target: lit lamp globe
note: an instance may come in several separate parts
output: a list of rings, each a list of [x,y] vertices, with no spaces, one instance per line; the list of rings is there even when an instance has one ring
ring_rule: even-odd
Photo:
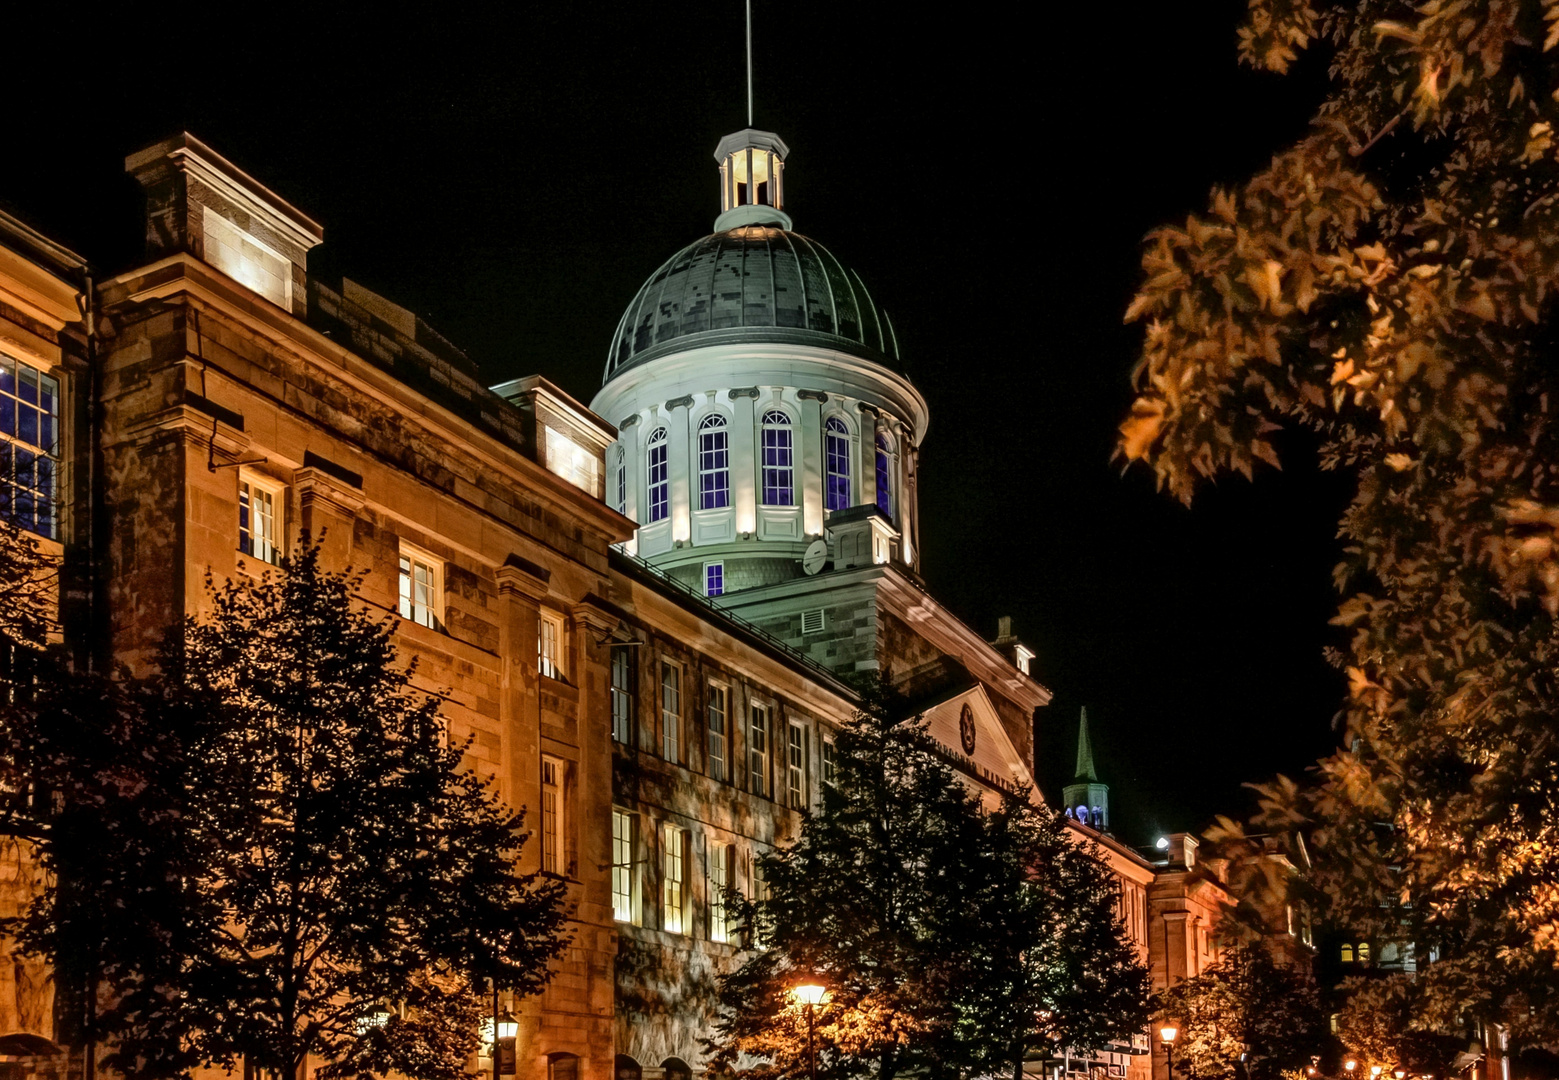
[[[515,1039],[518,1035],[519,1026],[516,1018],[506,1009],[496,1017],[495,1030],[499,1039]]]
[[[1166,1044],[1173,1044],[1178,1034],[1178,1027],[1172,1024],[1166,1024],[1159,1027],[1159,1034],[1162,1042]]]
[[[1345,1068],[1350,1075],[1357,1069],[1357,1061],[1353,1059],[1348,1059],[1344,1065]]]
[[[805,983],[793,988],[792,993],[800,1003],[810,1006],[816,1006],[822,1003],[827,991],[824,986],[813,983]]]
[[[1407,1074],[1407,1070],[1399,1065],[1393,1072],[1393,1076],[1398,1080],[1404,1080]]]
[[[1370,1069],[1372,1080],[1378,1080],[1379,1077],[1383,1070],[1383,1067],[1379,1065],[1372,1065]]]

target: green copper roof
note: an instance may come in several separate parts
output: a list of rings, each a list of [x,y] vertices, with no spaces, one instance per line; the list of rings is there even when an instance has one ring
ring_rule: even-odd
[[[669,353],[706,345],[749,342],[811,344],[846,352],[898,370],[898,347],[890,321],[871,299],[860,278],[820,244],[797,233],[757,224],[740,226],[702,238],[673,255],[648,280],[624,312],[608,356],[603,383],[629,367]]]

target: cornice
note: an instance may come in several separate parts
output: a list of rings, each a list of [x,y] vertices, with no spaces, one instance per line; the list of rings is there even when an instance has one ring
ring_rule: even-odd
[[[29,259],[4,247],[0,247],[0,299],[56,332],[81,319],[78,303],[79,290]]]

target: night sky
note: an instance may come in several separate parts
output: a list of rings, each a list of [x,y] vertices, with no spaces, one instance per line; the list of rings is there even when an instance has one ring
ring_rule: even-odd
[[[1237,67],[1234,31],[1245,1],[933,7],[918,19],[905,6],[755,0],[756,126],[778,131],[791,147],[784,184],[795,226],[856,268],[895,323],[907,370],[932,407],[920,481],[924,577],[948,608],[986,635],[1009,613],[1055,698],[1041,726],[1041,783],[1051,799],[1071,776],[1078,706],[1087,704],[1103,780],[1111,784],[1116,830],[1137,843],[1249,806],[1242,782],[1300,769],[1330,747],[1341,682],[1323,661],[1342,488],[1296,440],[1285,472],[1225,481],[1187,510],[1156,493],[1146,469],[1124,475],[1110,457],[1141,335],[1120,321],[1138,279],[1143,234],[1205,206],[1210,185],[1240,181],[1304,129],[1325,79],[1314,61],[1286,80]],[[309,270],[329,280],[347,275],[415,311],[479,362],[490,383],[539,371],[588,403],[621,310],[665,257],[708,231],[719,209],[714,144],[746,123],[741,0],[685,4],[436,5],[422,8],[266,5],[225,17],[208,8],[125,5],[16,29],[3,71],[11,106],[0,148],[0,204],[113,273],[140,257],[139,190],[123,172],[124,155],[182,128],[192,131],[326,226]]]

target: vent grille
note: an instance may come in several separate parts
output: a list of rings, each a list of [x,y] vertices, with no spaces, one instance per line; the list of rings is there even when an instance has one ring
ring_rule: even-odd
[[[802,634],[821,633],[825,628],[825,611],[821,608],[802,612],[801,624]]]

